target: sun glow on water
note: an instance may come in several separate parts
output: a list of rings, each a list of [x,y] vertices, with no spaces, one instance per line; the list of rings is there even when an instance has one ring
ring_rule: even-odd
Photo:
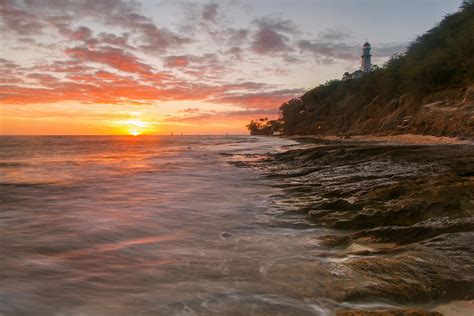
[[[122,124],[125,128],[125,132],[130,135],[134,136],[138,136],[148,132],[150,132],[151,124],[151,123],[143,121],[139,119],[128,119],[124,121],[123,120]]]
[[[129,130],[129,134],[133,136],[137,136],[141,135],[141,132],[136,130]]]

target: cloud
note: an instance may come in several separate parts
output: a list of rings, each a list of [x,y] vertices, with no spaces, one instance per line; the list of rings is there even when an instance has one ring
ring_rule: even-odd
[[[48,74],[32,73],[25,76],[28,78],[37,80],[40,84],[47,85],[51,85],[55,84],[59,82],[59,79],[53,76]]]
[[[252,21],[257,27],[252,39],[251,48],[255,53],[262,54],[271,54],[291,51],[293,50],[290,45],[290,37],[287,35],[293,35],[298,33],[297,28],[291,20],[286,20],[270,18],[263,18]]]
[[[229,92],[218,96],[211,101],[217,103],[231,104],[232,105],[256,109],[274,109],[280,107],[278,106],[290,99],[300,95],[306,91],[303,89],[283,89],[279,90],[268,91],[258,92],[245,92],[241,93]]]
[[[195,100],[236,105],[245,108],[275,108],[283,101],[302,91],[282,90],[275,90],[275,86],[258,82],[247,81],[212,84],[201,82],[196,83],[181,79],[174,74],[165,72],[158,72],[149,65],[145,64],[129,52],[108,46],[95,48],[80,46],[66,49],[65,53],[72,59],[64,61],[56,61],[20,68],[15,63],[0,58],[0,68],[4,77],[0,82],[0,102],[7,104],[24,104],[75,101],[85,103],[106,103],[110,104],[133,103],[148,103],[156,101],[179,100]],[[221,62],[216,54],[204,54],[200,56],[194,55],[168,56],[167,61],[176,63],[176,60],[183,60],[191,66],[185,72],[199,71],[206,72],[218,71]],[[105,65],[111,69],[105,69],[99,65]],[[24,83],[23,78],[29,80]],[[193,112],[190,107],[188,113]],[[26,84],[15,86],[19,83]]]
[[[147,74],[151,73],[152,67],[139,61],[135,56],[123,50],[107,46],[94,49],[90,49],[86,47],[75,47],[66,49],[65,52],[68,56],[80,61],[101,63],[122,71],[133,73]]]
[[[244,51],[241,47],[233,46],[223,52],[224,55],[231,56],[235,59],[242,62]]]
[[[58,32],[65,37],[70,40],[83,42],[87,46],[93,48],[100,45],[107,45],[116,47],[133,49],[129,42],[130,33],[124,32],[120,36],[112,33],[104,32],[100,32],[95,38],[92,30],[85,26],[80,26],[73,30],[70,26],[69,22],[65,23],[59,22],[55,21],[57,22],[53,22]]]
[[[0,68],[12,69],[20,67],[17,64],[9,60],[2,58],[0,58]]]
[[[189,63],[193,63],[201,65],[218,65],[220,62],[218,55],[213,53],[205,53],[207,54],[199,55],[201,56],[188,54],[189,55],[172,56],[166,57],[165,60],[169,60],[170,58],[176,60],[184,59],[185,60]]]
[[[17,65],[7,60],[0,59],[0,69],[3,74],[0,87],[0,102],[6,104],[25,104],[73,101],[85,103],[106,103],[111,104],[134,103],[150,103],[155,101],[184,100],[214,101],[222,98],[226,100],[239,94],[245,94],[272,88],[271,85],[255,82],[241,82],[213,85],[202,83],[195,83],[177,78],[173,74],[153,71],[150,67],[137,61],[133,56],[116,49],[104,48],[93,50],[83,47],[77,47],[68,50],[68,54],[75,59],[67,61],[58,61],[38,65],[28,68],[21,68],[23,75],[17,73]],[[109,71],[89,65],[83,63],[97,63],[109,66],[114,70]],[[199,56],[199,58],[208,58],[212,61],[212,56]],[[26,83],[23,78],[29,79]],[[21,86],[16,83],[25,83]],[[57,76],[53,74],[62,74]]]
[[[228,84],[222,86],[224,91],[232,90],[243,91],[250,91],[254,90],[259,91],[259,90],[272,88],[274,86],[264,83],[248,81],[243,82]]]
[[[92,36],[92,32],[90,28],[83,26],[81,26],[78,28],[70,34],[70,39],[75,40],[82,41],[86,42],[85,41],[89,40]]]
[[[165,28],[158,28],[151,19],[137,13],[126,13],[128,14],[113,16],[108,19],[108,23],[128,28],[133,32],[138,34],[138,37],[141,42],[138,46],[143,50],[150,53],[162,53],[173,47],[178,47],[191,42],[191,39],[180,35]]]
[[[32,9],[36,12],[38,12],[43,15],[49,14],[60,13],[63,15],[85,16],[106,19],[112,16],[120,15],[129,12],[138,12],[140,9],[140,5],[137,1],[117,0],[85,0],[73,1],[51,0],[26,0],[21,2],[25,8]]]
[[[174,32],[166,28],[160,28],[149,18],[139,12],[140,6],[136,1],[114,0],[100,0],[62,1],[37,0],[33,1],[3,1],[0,5],[1,25],[3,29],[23,35],[36,34],[40,33],[48,26],[55,28],[61,35],[78,40],[85,40],[92,35],[85,26],[72,32],[72,23],[82,18],[91,18],[100,23],[111,26],[116,26],[128,30],[125,34],[133,35],[137,43],[137,47],[149,53],[161,53],[175,47],[191,42],[191,39]],[[103,35],[99,40],[115,46],[118,39]],[[120,46],[124,46],[123,41]]]
[[[274,68],[266,67],[261,70],[271,75],[276,76],[285,76],[289,75],[290,71],[285,69],[279,68]]]
[[[181,111],[179,112],[190,113],[196,113],[200,112],[199,108],[187,108]]]
[[[225,63],[221,60],[217,54],[212,53],[208,53],[199,56],[190,54],[184,55],[173,55],[164,57],[164,66],[168,68],[178,69],[183,72],[189,75],[202,78],[205,77],[212,77],[221,74],[227,70]]]
[[[298,29],[296,25],[292,20],[286,19],[277,18],[269,17],[265,17],[263,18],[256,19],[252,22],[255,24],[261,29],[271,29],[277,32],[280,32],[290,34],[295,34],[299,33]]]
[[[36,71],[50,72],[59,73],[67,73],[71,74],[85,72],[93,68],[84,64],[79,60],[67,60],[65,61],[54,61],[50,63],[44,63],[34,66],[29,70]]]
[[[4,0],[0,2],[0,29],[4,32],[11,32],[15,33],[19,35],[25,35],[40,34],[45,26],[45,24],[34,14],[30,11],[24,10],[19,6],[18,6],[12,1],[8,1]]]
[[[249,34],[249,29],[242,28],[238,29],[231,28],[227,28],[226,31],[227,40],[229,45],[240,45],[244,43],[247,39]]]
[[[354,60],[358,55],[360,49],[360,45],[351,45],[344,43],[338,42],[334,43],[330,42],[326,42],[318,40],[315,41],[303,40],[298,41],[298,46],[301,52],[306,53],[310,53],[317,61],[322,62],[332,62],[336,59],[349,60]]]
[[[164,58],[164,65],[165,67],[174,68],[179,68],[188,66],[190,62],[189,57],[190,56],[185,55],[182,55],[178,56],[168,56]]]
[[[349,34],[345,31],[340,29],[328,28],[325,29],[319,33],[319,38],[325,41],[341,41],[350,38]]]
[[[278,52],[282,52],[290,50],[290,48],[288,45],[289,38],[281,34],[270,29],[260,29],[254,36],[254,40],[252,44],[252,50],[257,53],[262,54],[266,54]]]
[[[24,82],[23,78],[21,77],[21,73],[19,73],[19,65],[11,61],[6,59],[0,58],[0,84],[19,84]]]
[[[332,63],[337,60],[350,61],[354,61],[359,58],[362,47],[362,43],[356,43],[350,38],[349,34],[341,30],[335,29],[326,29],[319,33],[317,39],[311,40],[303,39],[298,41],[297,45],[301,53],[306,53],[312,56],[317,62],[324,63]],[[372,45],[372,53],[374,59],[388,57],[396,53],[404,52],[408,44],[405,41],[400,43],[376,43]]]
[[[122,33],[120,37],[114,34],[105,32],[101,32],[100,34],[99,32],[97,39],[101,44],[105,44],[120,47],[126,48],[127,47],[131,47],[128,42],[130,35],[129,33]]]
[[[174,99],[175,93],[180,91],[162,89],[143,83],[131,77],[121,76],[118,75],[114,78],[105,79],[86,74],[82,75],[78,74],[69,77],[74,81],[63,81],[59,83],[51,83],[43,82],[43,87],[34,87],[7,85],[0,85],[0,103],[11,104],[38,104],[74,101],[84,103],[109,104],[136,103],[149,103],[156,100],[169,100]]]
[[[289,60],[292,37],[299,32],[293,22],[289,20],[268,17],[254,20],[247,26],[221,26],[227,22],[222,2],[212,2],[196,5],[196,19],[199,26],[198,36],[192,38],[158,25],[143,13],[138,2],[125,0],[82,0],[76,1],[40,0],[0,1],[1,23],[2,30],[8,30],[12,40],[8,44],[21,42],[25,46],[36,49],[41,45],[56,45],[50,50],[34,51],[39,61],[31,66],[26,63],[21,67],[7,60],[0,59],[1,76],[0,102],[7,104],[25,104],[73,101],[85,103],[98,103],[119,104],[136,102],[149,104],[155,101],[185,100],[232,104],[242,108],[265,110],[271,107],[276,107],[285,99],[293,95],[291,90],[280,90],[274,85],[229,78],[234,74],[241,74],[235,63],[250,55],[251,49],[262,54],[277,54]],[[207,47],[200,53],[180,50],[186,43],[209,38],[213,46]],[[151,58],[156,61],[158,55],[166,71],[158,71]],[[187,114],[206,114],[189,107]],[[42,36],[33,37],[41,32]],[[241,110],[238,115],[245,115]]]
[[[60,15],[44,15],[43,19],[49,26],[55,29],[59,34],[64,36],[68,38],[70,38],[72,31],[73,33],[72,27],[71,25],[75,18],[71,15],[63,14]]]
[[[219,6],[217,3],[209,3],[205,5],[204,6],[201,15],[202,19],[205,21],[211,22],[215,22],[217,17]]]
[[[197,124],[201,124],[212,123],[222,121],[247,121],[261,117],[265,117],[276,118],[278,114],[278,110],[274,108],[275,109],[251,109],[247,110],[225,111],[214,111],[199,113],[187,116],[171,116],[165,119],[168,122],[191,123]]]

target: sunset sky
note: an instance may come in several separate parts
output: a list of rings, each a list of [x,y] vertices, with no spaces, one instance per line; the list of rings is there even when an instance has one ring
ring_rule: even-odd
[[[264,116],[275,118],[279,104],[327,80],[339,78],[346,71],[353,71],[359,67],[360,47],[367,39],[372,45],[373,63],[381,65],[394,53],[402,53],[408,43],[440,21],[446,14],[456,12],[461,0],[328,0],[190,1],[168,0],[155,1],[87,0],[0,0],[0,134],[179,134],[245,134],[248,120]]]

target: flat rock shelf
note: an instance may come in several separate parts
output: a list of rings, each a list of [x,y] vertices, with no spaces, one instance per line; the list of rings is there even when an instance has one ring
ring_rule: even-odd
[[[283,189],[284,193],[275,201],[282,210],[281,218],[290,222],[300,220],[304,216],[307,226],[332,228],[336,232],[314,237],[326,251],[324,255],[331,259],[333,267],[331,299],[344,302],[361,303],[376,299],[405,306],[423,306],[423,310],[362,310],[340,310],[339,315],[440,315],[435,311],[437,305],[455,300],[471,303],[474,296],[474,164],[474,146],[466,144],[436,145],[392,144],[381,142],[342,141],[312,138],[299,138],[304,145],[284,152],[271,155],[267,159],[250,163],[252,167],[261,169],[272,184]],[[467,311],[474,311],[471,304]]]

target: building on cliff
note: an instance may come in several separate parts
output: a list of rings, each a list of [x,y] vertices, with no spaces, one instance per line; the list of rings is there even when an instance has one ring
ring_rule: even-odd
[[[372,70],[371,57],[371,51],[370,53],[371,48],[370,44],[366,41],[363,45],[362,48],[361,61],[361,65],[360,69],[355,71],[351,73],[347,72],[343,74],[342,80],[344,81],[352,79],[357,79],[361,77]]]

